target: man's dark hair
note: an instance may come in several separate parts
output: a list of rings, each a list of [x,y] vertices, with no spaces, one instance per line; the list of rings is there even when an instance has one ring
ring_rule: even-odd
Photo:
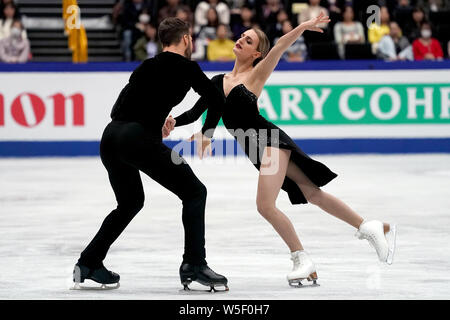
[[[158,36],[164,48],[165,47],[174,44],[179,43],[181,39],[184,35],[189,34],[189,24],[178,18],[170,17],[165,19],[160,23],[158,31]]]

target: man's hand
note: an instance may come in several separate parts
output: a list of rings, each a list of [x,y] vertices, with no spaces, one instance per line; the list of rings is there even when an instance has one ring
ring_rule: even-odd
[[[163,138],[165,138],[169,136],[171,131],[173,131],[175,126],[176,121],[170,114],[168,118],[167,117],[165,123],[162,129],[162,134]]]
[[[197,153],[200,159],[202,159],[205,154],[211,156],[212,153],[211,148],[211,139],[206,136],[203,135],[201,131],[197,133],[191,136],[192,137],[187,140],[191,142],[194,141],[197,143]]]

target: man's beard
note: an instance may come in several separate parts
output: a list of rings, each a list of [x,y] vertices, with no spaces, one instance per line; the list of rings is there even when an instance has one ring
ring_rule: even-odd
[[[192,47],[190,41],[189,43],[184,53],[184,54],[186,58],[191,59],[192,51]]]

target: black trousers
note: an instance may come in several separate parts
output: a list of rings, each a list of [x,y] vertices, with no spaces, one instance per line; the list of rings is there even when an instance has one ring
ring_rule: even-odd
[[[133,218],[143,208],[144,198],[144,193],[139,171],[143,172],[179,197],[183,203],[182,218],[185,234],[185,251],[183,257],[183,262],[199,265],[206,264],[205,255],[205,238],[204,215],[207,191],[205,187],[194,174],[190,167],[180,155],[162,143],[161,137],[150,133],[139,123],[112,120],[105,129],[100,144],[100,152],[101,160],[108,172],[110,182],[117,200],[117,207],[106,217],[97,234],[81,254],[79,262],[91,268],[96,268],[100,267],[112,243],[116,240]]]

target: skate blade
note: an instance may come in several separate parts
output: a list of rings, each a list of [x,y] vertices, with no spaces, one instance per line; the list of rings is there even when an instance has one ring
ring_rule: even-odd
[[[195,285],[190,287],[191,282],[184,282],[186,283],[182,283],[182,284],[184,288],[180,290],[180,292],[185,293],[201,294],[204,293],[225,293],[229,291],[229,287],[226,285],[221,284],[215,285],[209,285],[201,284]],[[209,287],[209,289],[203,288],[205,287]],[[199,286],[201,285],[202,287]]]
[[[387,236],[389,236],[388,242],[389,244],[387,261],[385,262],[389,265],[392,265],[394,257],[396,246],[397,226],[395,225],[393,225],[390,230],[386,235]]]
[[[76,282],[70,289],[71,290],[92,290],[96,291],[113,290],[117,289],[120,287],[120,283],[112,284],[103,284],[89,285],[81,284]]]
[[[290,280],[288,280],[290,286],[293,287],[297,288],[312,287],[317,287],[321,285],[317,283],[318,278],[316,272],[314,272],[307,278],[302,278]],[[305,280],[309,281],[307,283],[303,283],[301,282]]]

